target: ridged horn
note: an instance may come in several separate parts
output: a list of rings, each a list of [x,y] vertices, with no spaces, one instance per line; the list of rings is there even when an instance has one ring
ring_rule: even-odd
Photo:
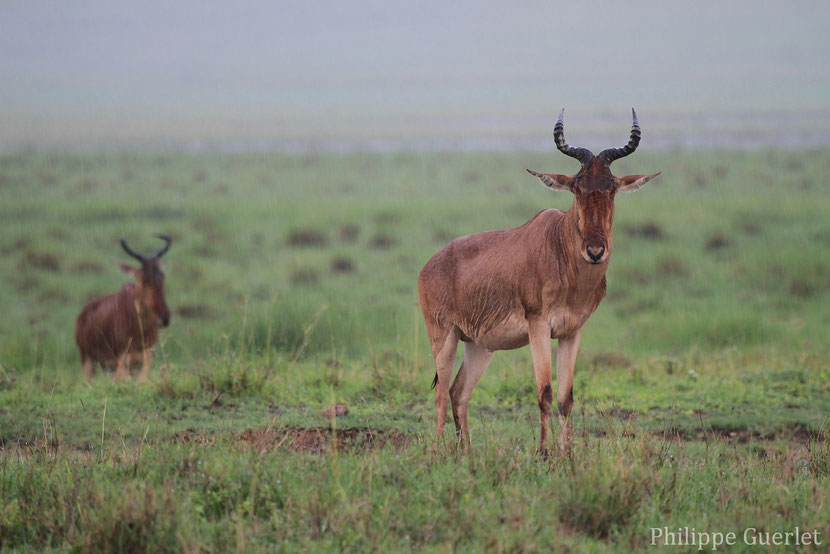
[[[621,148],[609,148],[603,151],[598,155],[609,165],[614,161],[623,157],[627,156],[635,151],[641,139],[641,133],[636,113],[633,107],[632,112],[633,121],[629,143]]]
[[[164,255],[169,249],[173,240],[168,235],[162,234],[156,234],[154,236],[163,240],[167,243],[150,258],[153,259],[157,259]]]
[[[578,147],[570,147],[567,143],[564,137],[564,107],[560,113],[554,128],[554,137],[558,150],[564,154],[579,160],[583,168],[594,158],[594,154],[589,149]]]
[[[141,254],[131,249],[128,245],[125,238],[121,236],[120,243],[125,252],[143,264],[147,259]]]

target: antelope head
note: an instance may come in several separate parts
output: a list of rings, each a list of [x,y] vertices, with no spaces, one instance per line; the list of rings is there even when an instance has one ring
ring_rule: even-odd
[[[604,150],[595,156],[589,149],[569,146],[564,138],[564,108],[560,113],[554,129],[554,137],[559,151],[580,161],[582,167],[575,176],[540,173],[528,169],[527,171],[538,178],[552,190],[563,190],[572,192],[575,198],[571,211],[576,215],[577,227],[581,242],[580,252],[583,259],[590,264],[600,264],[607,261],[611,250],[612,228],[614,213],[614,199],[617,192],[632,192],[637,190],[649,181],[657,177],[660,173],[649,175],[633,175],[617,177],[612,174],[610,168],[611,163],[634,152],[638,146],[641,136],[636,113],[632,107],[633,123],[629,142],[623,148],[611,148]]]
[[[136,300],[151,310],[156,316],[160,325],[165,328],[169,325],[171,314],[165,300],[165,278],[160,265],[160,259],[170,247],[172,240],[169,236],[161,234],[155,236],[163,240],[167,243],[159,250],[150,256],[145,256],[131,249],[124,238],[119,239],[121,246],[128,254],[140,262],[141,266],[137,268],[124,264],[119,264],[122,270],[136,278]]]

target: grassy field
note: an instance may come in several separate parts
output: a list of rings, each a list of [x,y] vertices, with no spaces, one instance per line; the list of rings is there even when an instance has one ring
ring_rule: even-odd
[[[0,550],[158,551],[392,550],[471,551],[627,551],[648,547],[655,526],[738,534],[737,552],[745,528],[770,531],[815,530],[825,545],[830,539],[830,249],[829,152],[643,152],[615,164],[616,174],[664,172],[637,194],[618,197],[607,297],[587,325],[576,367],[573,456],[542,460],[535,453],[539,425],[529,350],[498,353],[474,394],[469,410],[473,449],[459,452],[449,435],[435,442],[431,383],[434,372],[414,289],[419,270],[434,252],[456,235],[520,225],[543,207],[568,208],[571,195],[549,192],[523,168],[573,174],[576,163],[556,153],[244,154],[7,154],[0,156],[0,372]],[[87,299],[122,287],[120,235],[137,249],[155,250],[159,231],[175,240],[164,260],[172,322],[160,339],[149,384],[83,381],[73,337],[74,320]],[[321,412],[339,403],[348,406],[348,414],[334,418]]]

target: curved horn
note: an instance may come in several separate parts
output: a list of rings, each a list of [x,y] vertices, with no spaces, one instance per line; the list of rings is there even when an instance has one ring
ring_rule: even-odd
[[[167,243],[150,258],[157,259],[164,255],[171,246],[172,240],[168,235],[162,234],[156,234],[154,236],[163,240]]]
[[[599,155],[609,166],[614,160],[627,156],[635,151],[641,139],[641,133],[635,110],[632,107],[632,112],[633,122],[631,132],[630,139],[627,145],[621,148],[609,148],[602,151]]]
[[[580,161],[583,167],[587,165],[595,156],[590,150],[579,147],[570,147],[565,140],[564,135],[564,107],[560,113],[554,129],[554,137],[558,150],[566,155],[574,158]]]
[[[146,261],[145,257],[139,253],[138,253],[133,250],[128,246],[125,237],[120,237],[120,243],[122,247],[128,254],[142,263]]]

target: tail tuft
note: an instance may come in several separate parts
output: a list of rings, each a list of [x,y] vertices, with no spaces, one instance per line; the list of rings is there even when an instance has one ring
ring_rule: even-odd
[[[438,381],[438,376],[437,371],[431,386],[431,389],[435,389],[436,386]]]

